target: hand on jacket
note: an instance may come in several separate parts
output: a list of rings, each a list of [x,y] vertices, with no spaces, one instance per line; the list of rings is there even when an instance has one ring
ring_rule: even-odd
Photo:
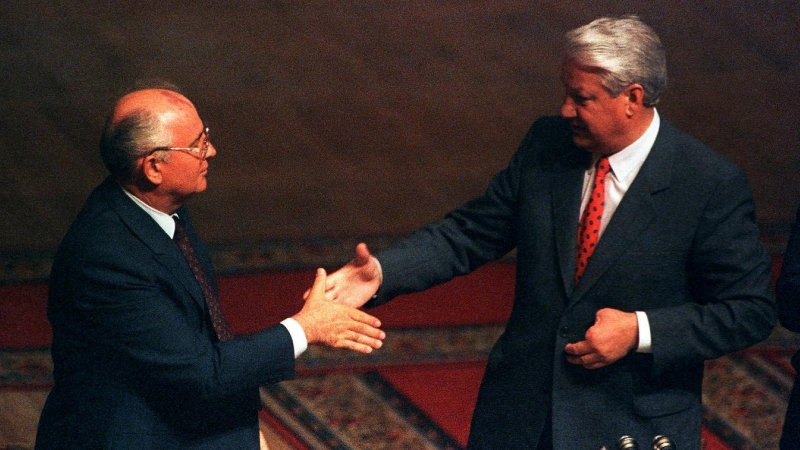
[[[597,310],[595,323],[587,330],[584,341],[566,345],[567,361],[571,363],[581,365],[588,369],[597,369],[611,364],[622,358],[638,346],[638,324],[636,313],[607,308]]]
[[[301,310],[292,317],[301,325],[305,333],[309,344],[323,344],[331,347],[344,348],[364,353],[369,353],[374,349],[381,348],[385,333],[378,328],[381,324],[378,319],[351,306],[330,301],[325,297],[326,275],[324,269],[318,269],[314,284],[305,296],[305,303]]]

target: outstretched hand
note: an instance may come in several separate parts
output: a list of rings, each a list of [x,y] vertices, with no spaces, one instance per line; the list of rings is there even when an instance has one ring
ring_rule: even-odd
[[[305,333],[309,344],[320,344],[340,348],[344,348],[364,353],[369,353],[382,346],[382,341],[385,337],[385,333],[379,329],[381,322],[376,318],[351,306],[330,301],[325,297],[326,275],[324,269],[318,269],[313,286],[305,295],[305,303],[301,310],[292,317],[301,325]]]
[[[638,344],[638,321],[635,313],[608,308],[597,310],[595,324],[587,330],[584,341],[566,345],[567,361],[574,364],[581,365],[588,369],[595,369],[607,366],[619,360],[635,349]]]
[[[359,308],[372,298],[382,284],[382,275],[378,260],[370,253],[366,244],[360,242],[355,248],[355,258],[346,265],[330,275],[327,279],[325,294],[327,298],[336,302]]]

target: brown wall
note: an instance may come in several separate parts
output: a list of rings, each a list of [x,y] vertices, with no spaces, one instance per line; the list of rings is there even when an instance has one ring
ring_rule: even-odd
[[[403,235],[482,191],[491,175],[504,166],[534,118],[557,112],[563,91],[558,79],[559,45],[564,32],[604,14],[638,13],[659,32],[667,50],[671,82],[659,108],[666,118],[742,165],[751,179],[764,232],[784,234],[800,201],[800,37],[800,7],[796,1],[594,1],[464,1],[203,1],[181,2],[82,1],[58,2],[5,0],[0,7],[0,254],[53,250],[91,188],[105,176],[97,152],[97,139],[111,100],[121,88],[137,78],[164,77],[182,86],[211,128],[212,139],[220,154],[211,163],[209,191],[192,201],[195,222],[211,244]]]

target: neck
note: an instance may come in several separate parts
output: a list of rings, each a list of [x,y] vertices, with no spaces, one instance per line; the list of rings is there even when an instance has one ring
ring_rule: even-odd
[[[647,131],[653,120],[656,111],[652,107],[648,107],[642,109],[635,117],[631,119],[631,124],[630,131],[628,134],[628,141],[620,150],[628,146],[640,138]]]
[[[624,132],[620,135],[613,147],[598,152],[604,155],[609,156],[618,152],[626,148],[643,136],[653,121],[655,114],[654,108],[649,107],[642,109],[629,119],[625,126]]]
[[[159,211],[170,215],[176,212],[181,205],[181,204],[173,202],[171,198],[161,195],[158,191],[157,187],[151,188],[144,188],[134,183],[121,183],[123,187],[140,200],[147,205]]]

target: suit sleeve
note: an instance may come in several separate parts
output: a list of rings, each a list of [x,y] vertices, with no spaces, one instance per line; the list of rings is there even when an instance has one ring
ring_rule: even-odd
[[[771,297],[769,255],[760,243],[753,200],[745,174],[738,169],[725,176],[713,188],[704,207],[687,262],[690,294],[693,300],[677,306],[647,311],[651,327],[655,370],[666,370],[697,363],[748,347],[766,338],[776,323],[775,304]]]
[[[776,297],[780,322],[783,327],[795,332],[800,332],[800,209],[798,209],[795,222],[792,228],[783,261],[780,274],[776,284]]]
[[[248,397],[255,402],[258,398],[258,386],[294,377],[294,357],[291,339],[285,327],[277,325],[256,333],[224,342],[216,342],[198,325],[202,320],[203,309],[188,293],[186,289],[162,263],[149,254],[142,256],[144,249],[131,239],[119,243],[124,237],[116,236],[108,241],[115,244],[95,244],[82,248],[72,248],[72,254],[54,268],[51,287],[51,304],[49,314],[59,338],[54,343],[54,358],[72,352],[61,359],[77,366],[100,367],[107,373],[126,378],[125,384],[141,387],[143,395],[157,401],[166,398],[199,407],[227,401],[241,402]],[[130,246],[126,252],[119,254],[119,247]]]
[[[500,258],[514,248],[516,239],[517,197],[520,167],[524,158],[518,151],[512,158],[510,165],[494,176],[483,195],[450,212],[441,220],[422,227],[392,247],[376,254],[384,271],[384,282],[375,299],[366,305],[369,307],[379,305],[399,295],[423,290],[447,281],[456,276],[467,274],[486,263]]]

